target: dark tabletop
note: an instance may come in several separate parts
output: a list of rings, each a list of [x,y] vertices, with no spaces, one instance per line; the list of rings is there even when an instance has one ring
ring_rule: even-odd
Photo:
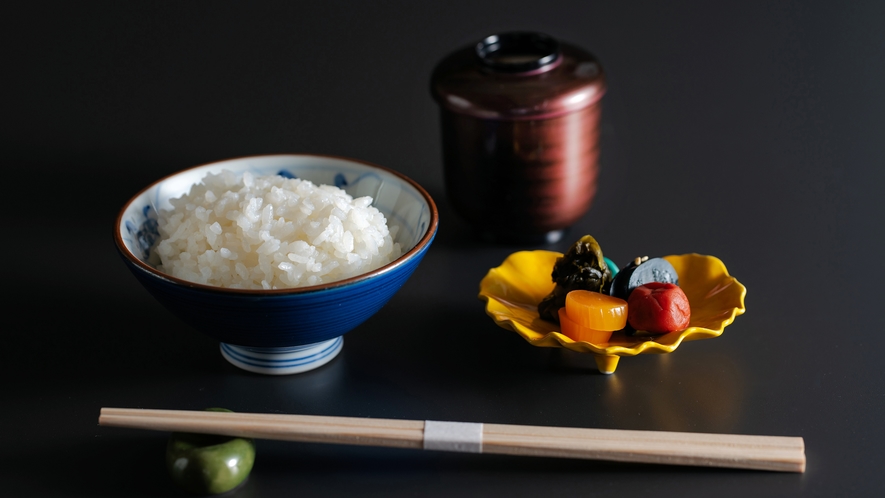
[[[166,434],[97,426],[99,409],[104,406],[189,409],[222,406],[238,411],[805,437],[808,466],[805,474],[691,468],[259,441],[253,476],[234,496],[712,496],[883,496],[882,447],[885,443],[885,371],[882,358],[883,192],[885,172],[885,6],[880,2],[544,2],[490,2],[283,2],[242,5],[219,2],[17,2],[0,14],[0,155],[2,162],[3,333],[0,486],[10,496],[181,496],[162,467]],[[385,308],[346,336],[342,355],[317,371],[280,378],[249,374],[226,363],[214,342],[173,317],[139,286],[117,255],[111,236],[114,219],[123,203],[151,181],[193,165],[234,157],[269,153],[323,153],[364,159],[403,172],[425,186],[437,201],[441,219],[438,236],[419,269]],[[600,189],[592,208],[563,241],[546,247],[480,243],[451,209],[444,193],[438,110],[428,91],[431,69],[446,53],[494,32],[517,29],[543,31],[595,53],[606,69]],[[746,311],[719,338],[683,344],[674,354],[623,358],[614,376],[597,374],[592,356],[535,347],[489,320],[477,295],[480,278],[513,251],[536,248],[559,250],[589,232],[613,259],[692,252],[716,255],[747,288]]]

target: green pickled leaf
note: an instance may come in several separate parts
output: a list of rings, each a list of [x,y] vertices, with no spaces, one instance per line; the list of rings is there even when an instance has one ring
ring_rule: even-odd
[[[538,305],[539,317],[559,324],[558,310],[565,306],[566,295],[573,290],[585,290],[597,292],[605,292],[611,284],[612,274],[606,263],[600,247],[595,238],[589,235],[585,235],[570,247],[566,254],[556,260],[552,273],[552,278],[556,285],[551,293]]]

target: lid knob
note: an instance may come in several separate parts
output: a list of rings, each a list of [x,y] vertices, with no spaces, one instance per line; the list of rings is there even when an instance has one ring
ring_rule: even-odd
[[[542,33],[528,32],[509,32],[489,36],[478,43],[475,48],[476,55],[483,67],[494,72],[511,73],[542,72],[554,68],[560,61],[561,57],[559,43],[553,38]]]

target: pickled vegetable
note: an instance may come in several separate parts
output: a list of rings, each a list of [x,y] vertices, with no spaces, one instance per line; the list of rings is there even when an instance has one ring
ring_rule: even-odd
[[[637,257],[619,272],[614,278],[610,290],[610,295],[627,300],[634,289],[642,285],[652,282],[670,283],[678,285],[678,276],[672,265],[662,258],[654,258],[650,259],[646,256],[641,258]]]
[[[555,283],[553,291],[541,301],[538,307],[540,318],[559,323],[559,309],[564,307],[568,293],[575,290],[585,290],[597,292],[606,292],[611,284],[612,274],[607,265],[599,245],[592,236],[586,235],[572,245],[565,255],[557,259],[552,272],[552,278]]]
[[[583,327],[604,331],[613,331],[623,329],[627,323],[628,309],[628,303],[621,299],[597,292],[578,290],[570,292],[567,296],[565,308],[568,318]]]
[[[582,326],[569,318],[565,308],[561,308],[558,313],[561,330],[563,334],[575,341],[579,341],[588,342],[594,344],[599,344],[608,342],[614,331],[608,331],[598,330]]]
[[[688,327],[690,322],[690,304],[682,289],[675,285],[668,283],[653,282],[639,286],[633,290],[628,301],[628,320],[630,325],[637,330],[642,330],[653,333],[664,333],[682,330]]]

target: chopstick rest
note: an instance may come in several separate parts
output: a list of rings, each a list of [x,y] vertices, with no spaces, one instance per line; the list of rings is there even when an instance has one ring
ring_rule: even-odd
[[[428,420],[424,422],[423,446],[424,450],[434,450],[473,453],[482,453],[483,423],[448,422]]]

